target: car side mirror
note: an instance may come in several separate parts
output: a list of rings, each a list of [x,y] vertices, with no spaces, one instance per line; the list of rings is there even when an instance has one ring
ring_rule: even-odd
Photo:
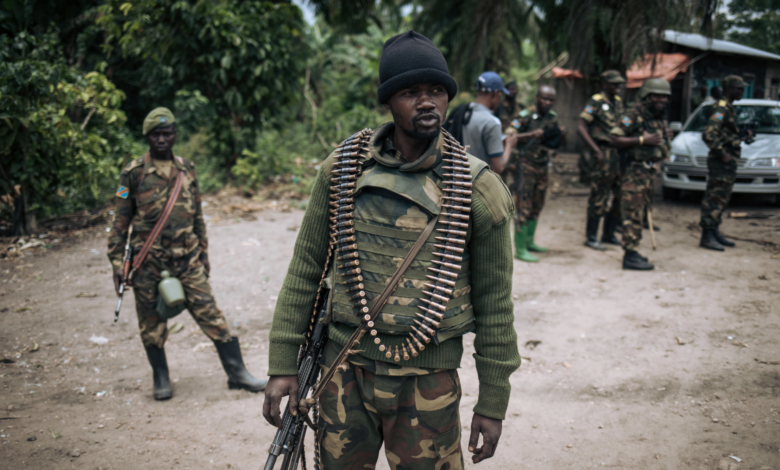
[[[678,133],[682,131],[682,123],[678,121],[674,121],[669,123],[669,127],[673,132]]]

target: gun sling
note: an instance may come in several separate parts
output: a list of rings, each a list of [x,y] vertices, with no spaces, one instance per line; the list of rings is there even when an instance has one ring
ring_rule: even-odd
[[[153,244],[160,235],[165,225],[173,210],[176,201],[181,191],[184,172],[179,169],[173,188],[170,192],[168,200],[160,217],[153,228],[133,262],[131,271],[128,279],[132,279],[132,274],[141,266],[149,252]],[[150,157],[148,153],[144,157],[145,160]],[[181,157],[175,157],[182,163]]]
[[[368,314],[370,320],[363,322],[355,331],[330,367],[327,373],[323,375],[317,387],[309,399],[301,401],[301,410],[307,418],[307,410],[321,394],[338,369],[342,365],[369,328],[368,323],[374,321],[401,280],[403,275],[417,255],[432,232],[438,220],[438,215],[432,218],[408,253],[379,296]]]

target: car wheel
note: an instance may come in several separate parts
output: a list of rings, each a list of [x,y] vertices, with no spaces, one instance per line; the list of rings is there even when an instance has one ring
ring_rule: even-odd
[[[681,191],[675,188],[663,187],[662,192],[663,199],[669,201],[676,201],[680,199],[681,195]]]

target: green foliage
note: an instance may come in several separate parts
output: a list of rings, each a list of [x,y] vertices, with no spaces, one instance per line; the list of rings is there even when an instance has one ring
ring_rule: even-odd
[[[123,127],[126,117],[119,107],[125,96],[103,74],[96,72],[83,73],[66,64],[56,33],[36,37],[22,31],[14,37],[0,36],[0,119],[3,123],[0,127],[2,185],[0,191],[5,194],[15,194],[15,186],[20,186],[27,211],[45,216],[57,211],[72,209],[80,204],[93,204],[101,200],[104,190],[115,183],[122,157],[133,154],[134,144]]]
[[[99,10],[98,22],[107,34],[107,53],[117,46],[124,56],[142,60],[141,75],[142,96],[155,106],[173,106],[177,96],[189,99],[196,98],[202,110],[195,122],[179,121],[192,129],[205,129],[210,137],[206,142],[212,153],[223,158],[223,167],[232,164],[245,149],[252,149],[260,131],[270,122],[292,116],[298,100],[306,53],[301,12],[298,7],[290,4],[253,0],[239,1],[217,0],[182,1],[174,0],[140,0],[129,2],[122,0],[108,0]]]
[[[727,4],[729,15],[719,12],[717,20],[717,35],[722,38],[780,55],[780,0],[733,0]]]

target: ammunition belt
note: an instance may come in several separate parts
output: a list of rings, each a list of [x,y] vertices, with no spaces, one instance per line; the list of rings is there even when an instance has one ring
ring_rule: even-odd
[[[374,131],[365,129],[342,142],[336,149],[330,189],[330,209],[329,248],[315,306],[326,299],[320,298],[329,265],[335,255],[336,268],[354,303],[355,313],[364,321],[374,342],[387,358],[398,362],[418,356],[436,335],[452,295],[461,266],[471,209],[472,179],[466,149],[448,133],[442,129],[444,144],[444,184],[440,216],[436,229],[441,235],[434,238],[439,242],[433,246],[441,251],[434,252],[433,266],[427,268],[432,274],[426,276],[431,282],[425,283],[419,311],[405,343],[393,350],[382,343],[369,312],[360,265],[360,257],[355,232],[354,210],[355,206],[353,194],[362,169],[362,162],[369,157],[369,142]],[[309,336],[313,329],[317,311],[315,307],[309,331]]]

